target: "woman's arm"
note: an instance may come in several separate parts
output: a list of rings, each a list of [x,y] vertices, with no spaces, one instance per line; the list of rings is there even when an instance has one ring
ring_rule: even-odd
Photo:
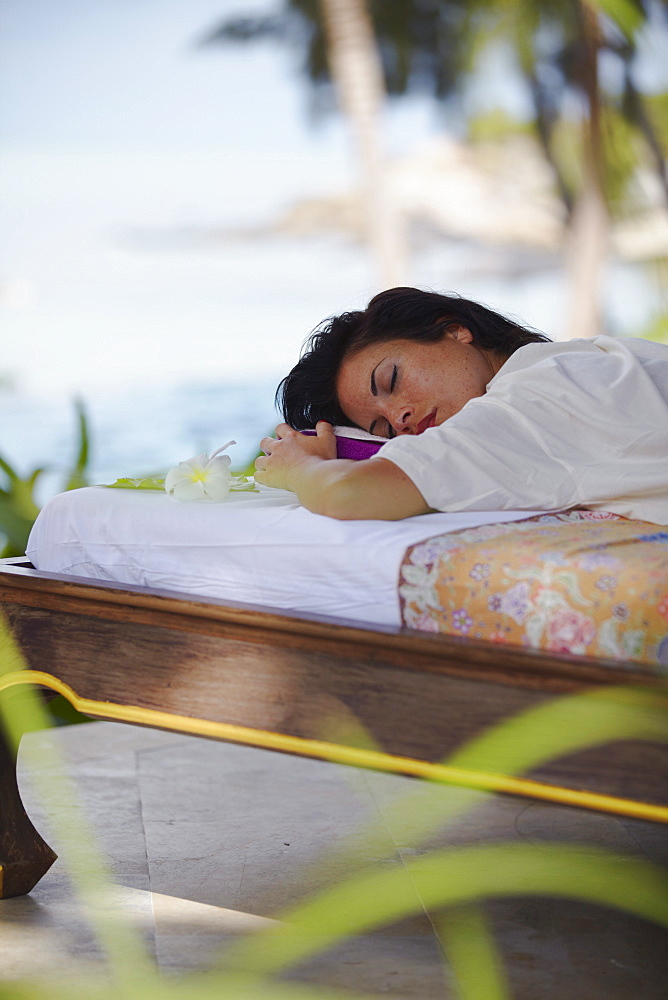
[[[427,513],[430,509],[409,477],[392,462],[381,459],[354,461],[336,459],[336,440],[331,426],[325,422],[319,422],[316,436],[303,435],[284,424],[277,426],[277,438],[264,438],[260,444],[267,455],[256,459],[256,480],[261,484],[287,489],[296,493],[301,503],[313,512],[341,519],[371,519],[396,520],[415,515]]]

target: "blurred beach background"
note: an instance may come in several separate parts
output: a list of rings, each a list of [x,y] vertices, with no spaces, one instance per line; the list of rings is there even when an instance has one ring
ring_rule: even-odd
[[[273,400],[276,384],[295,362],[306,335],[325,317],[362,306],[388,283],[411,284],[475,298],[557,338],[591,334],[591,324],[579,325],[572,295],[572,240],[553,168],[540,150],[530,90],[507,38],[484,33],[450,97],[439,101],[416,69],[402,97],[382,98],[373,113],[383,181],[400,253],[394,261],[380,260],[367,226],[369,191],[349,117],[337,109],[337,90],[312,86],[303,68],[307,18],[317,3],[252,0],[2,0],[0,144],[0,455],[23,474],[41,465],[48,469],[38,485],[39,503],[56,490],[75,447],[75,397],[84,401],[91,433],[90,482],[154,473],[234,438],[233,467],[245,466],[276,422]],[[600,331],[617,336],[665,336],[668,229],[665,176],[631,134],[620,131],[617,145],[639,151],[625,169],[625,191],[606,241],[605,265],[598,294]],[[601,8],[642,13],[625,32],[612,22],[603,25],[608,37],[633,40],[632,80],[648,101],[659,139],[666,135],[668,40],[663,3],[610,2]],[[598,85],[620,101],[625,82],[621,62],[601,47]],[[575,130],[583,111],[574,96],[565,115]],[[243,36],[261,19],[265,36],[244,41]],[[280,19],[292,8],[292,29],[280,30]]]

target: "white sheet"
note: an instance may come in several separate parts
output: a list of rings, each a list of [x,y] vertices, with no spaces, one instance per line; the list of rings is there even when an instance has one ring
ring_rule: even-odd
[[[231,493],[225,503],[181,503],[162,493],[90,487],[60,494],[50,500],[39,515],[28,541],[27,554],[36,569],[178,591],[186,594],[267,605],[278,609],[315,612],[381,624],[401,624],[396,580],[406,547],[432,535],[482,524],[524,519],[540,512],[479,512],[427,514],[399,521],[341,521],[311,513],[299,505],[293,493],[265,488],[259,493]]]

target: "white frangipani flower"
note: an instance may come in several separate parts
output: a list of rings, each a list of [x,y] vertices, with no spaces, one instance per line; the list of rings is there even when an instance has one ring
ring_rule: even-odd
[[[168,472],[165,481],[165,489],[168,494],[181,501],[202,500],[218,502],[224,501],[230,490],[233,478],[230,469],[231,460],[229,456],[220,454],[236,442],[230,441],[210,456],[201,454],[179,464]]]

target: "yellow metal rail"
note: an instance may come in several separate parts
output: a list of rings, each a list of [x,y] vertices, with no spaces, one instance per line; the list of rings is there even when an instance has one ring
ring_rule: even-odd
[[[300,755],[363,768],[406,775],[491,793],[501,793],[655,822],[668,823],[668,807],[552,785],[506,775],[468,770],[370,750],[174,714],[145,708],[98,701],[81,697],[62,680],[42,671],[22,670],[0,676],[0,691],[17,685],[32,684],[47,687],[64,696],[73,707],[84,714],[111,720],[131,723]]]

